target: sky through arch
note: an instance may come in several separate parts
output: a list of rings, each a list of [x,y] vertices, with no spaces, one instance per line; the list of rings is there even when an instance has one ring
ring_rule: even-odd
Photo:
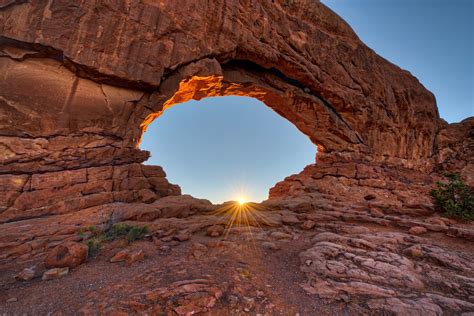
[[[209,98],[178,104],[168,109],[150,125],[142,140],[140,148],[151,152],[152,156],[145,164],[163,166],[170,181],[180,185],[184,194],[190,194],[199,198],[205,198],[218,203],[243,197],[248,200],[260,202],[268,197],[268,190],[277,182],[292,174],[299,173],[307,165],[315,162],[316,146],[291,123],[258,100],[247,97],[226,96]]]

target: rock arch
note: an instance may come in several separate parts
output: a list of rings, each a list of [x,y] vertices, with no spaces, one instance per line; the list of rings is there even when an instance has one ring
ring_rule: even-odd
[[[472,249],[466,241],[456,242],[456,238],[474,240],[473,227],[433,215],[433,206],[428,192],[444,170],[460,172],[468,184],[474,187],[474,117],[452,125],[440,120],[434,97],[412,75],[387,61],[363,44],[347,24],[317,0],[89,0],[85,1],[41,0],[0,0],[0,265],[6,272],[1,275],[9,285],[10,272],[42,258],[48,250],[65,241],[85,241],[78,233],[89,224],[103,231],[119,222],[148,223],[154,238],[199,241],[166,254],[175,256],[138,267],[140,274],[128,274],[124,284],[115,284],[116,278],[99,282],[100,287],[62,287],[66,297],[72,290],[89,299],[82,310],[106,313],[117,310],[165,312],[188,297],[187,285],[195,312],[195,287],[200,288],[199,301],[204,302],[201,311],[208,311],[219,298],[235,294],[235,272],[242,267],[241,254],[255,254],[238,245],[235,267],[222,262],[222,250],[231,255],[230,248],[216,248],[217,258],[201,250],[204,235],[220,231],[208,211],[216,209],[209,202],[182,195],[178,186],[169,183],[161,167],[143,165],[149,154],[137,148],[148,123],[173,104],[212,95],[247,95],[259,99],[294,124],[319,147],[316,163],[270,188],[270,199],[258,207],[271,209],[265,240],[298,239],[290,253],[284,245],[273,261],[268,251],[262,253],[263,269],[282,262],[275,270],[256,269],[263,276],[248,293],[258,293],[259,285],[274,284],[277,295],[302,287],[309,294],[356,303],[356,314],[367,310],[384,313],[459,313],[472,311]],[[4,298],[22,295],[18,303],[7,303],[6,310],[19,311],[38,292],[37,281],[5,288]],[[175,263],[190,259],[197,268],[173,278],[161,278],[161,274],[176,271]],[[291,283],[271,283],[269,277],[286,272]],[[272,310],[266,297],[259,295],[262,309],[252,307],[251,311]],[[66,301],[67,310],[78,309],[86,300]],[[214,310],[215,314],[230,308],[223,299]],[[119,294],[138,299],[118,302]],[[175,293],[165,298],[156,294],[164,290]],[[227,276],[230,284],[221,287],[218,282]],[[417,237],[406,232],[418,234],[423,231],[437,232]],[[194,274],[204,275],[207,279],[191,280]],[[292,314],[304,304],[290,305]],[[308,282],[301,283],[299,268]],[[119,292],[108,290],[113,282]]]
[[[235,95],[236,96],[248,96],[258,99],[282,116],[291,122],[316,145],[329,151],[356,150],[363,146],[359,136],[336,112],[319,97],[306,92],[305,88],[278,73],[261,69],[257,65],[238,61],[231,62],[222,66],[214,59],[205,59],[185,67],[169,79],[170,84],[164,83],[164,88],[158,92],[157,101],[152,94],[146,101],[150,106],[144,106],[144,112],[148,113],[152,109],[140,125],[141,129],[138,133],[146,130],[146,126],[170,106],[188,101],[192,99],[199,100],[206,97]]]
[[[410,74],[385,60],[363,44],[349,26],[333,12],[315,0],[240,1],[236,2],[200,0],[196,1],[170,1],[116,2],[88,1],[72,7],[62,1],[8,1],[0,7],[1,54],[0,59],[0,188],[4,192],[0,206],[0,222],[9,222],[48,215],[68,213],[92,206],[116,202],[149,202],[166,195],[180,194],[179,188],[168,183],[161,168],[140,165],[149,155],[137,148],[142,133],[148,123],[170,104],[208,95],[249,95],[258,98],[293,123],[323,149],[322,159],[334,168],[332,173],[351,179],[357,178],[354,171],[345,172],[337,163],[408,168],[426,174],[447,160],[464,161],[460,168],[471,170],[466,158],[451,151],[440,157],[442,146],[464,146],[460,138],[442,143],[436,138],[447,126],[439,117],[434,97]],[[450,129],[464,131],[472,129],[472,120]]]

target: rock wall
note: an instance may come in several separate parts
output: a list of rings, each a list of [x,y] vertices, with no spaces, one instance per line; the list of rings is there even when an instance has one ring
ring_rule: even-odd
[[[161,169],[138,165],[147,159],[148,154],[138,149],[141,136],[148,124],[170,106],[187,100],[220,95],[246,95],[259,99],[291,122],[319,146],[320,152],[332,158],[331,163],[345,162],[414,170],[426,174],[441,166],[468,171],[473,167],[466,159],[472,157],[472,120],[460,125],[446,125],[439,117],[434,97],[410,74],[385,60],[363,44],[345,22],[322,4],[314,0],[240,1],[207,0],[191,1],[88,1],[72,5],[65,1],[8,1],[0,5],[0,165],[2,199],[0,203],[0,223],[75,211],[86,207],[120,201],[151,201],[166,195],[179,194],[179,189],[167,182]],[[458,148],[464,148],[464,153],[457,155]],[[347,178],[361,183],[350,174]],[[465,134],[471,145],[466,145]]]
[[[161,167],[153,166],[147,166],[136,163],[122,165],[84,168],[36,174],[0,175],[0,190],[2,194],[0,200],[0,223],[15,221],[38,217],[65,214],[100,205],[116,202],[136,202],[151,203],[162,197],[181,194],[180,188],[168,182]]]

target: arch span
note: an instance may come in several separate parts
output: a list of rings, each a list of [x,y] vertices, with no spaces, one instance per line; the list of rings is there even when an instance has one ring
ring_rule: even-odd
[[[264,70],[255,65],[251,69],[248,63],[243,63],[248,67],[244,68],[240,65],[244,62],[233,62],[222,66],[214,59],[205,59],[185,67],[163,83],[163,89],[151,95],[144,102],[144,113],[149,112],[140,126],[142,133],[149,124],[164,111],[175,104],[186,102],[190,100],[199,100],[206,97],[221,96],[246,96],[256,98],[295,125],[301,132],[309,137],[314,144],[319,146],[320,150],[333,151],[344,151],[359,150],[364,145],[360,137],[341,116],[318,96],[307,92],[307,88],[288,78],[283,77],[273,72]],[[156,104],[149,104],[156,101]]]

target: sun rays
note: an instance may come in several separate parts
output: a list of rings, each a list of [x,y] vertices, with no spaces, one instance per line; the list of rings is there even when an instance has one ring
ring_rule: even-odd
[[[238,206],[242,206],[247,203],[247,199],[244,197],[240,197],[236,199],[236,202],[240,205]]]
[[[268,208],[256,203],[247,201],[245,197],[239,197],[236,201],[226,203],[211,214],[213,215],[225,218],[225,228],[223,236],[223,239],[227,239],[233,229],[240,233],[249,233],[251,240],[255,239],[252,231],[254,227],[262,229],[262,225],[268,225],[269,223],[264,211],[268,211]]]

